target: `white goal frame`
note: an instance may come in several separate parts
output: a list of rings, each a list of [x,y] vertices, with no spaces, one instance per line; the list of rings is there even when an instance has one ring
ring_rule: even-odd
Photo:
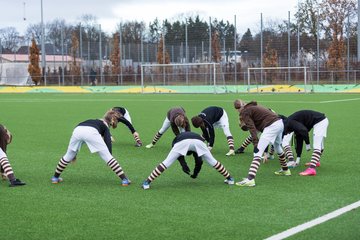
[[[141,92],[144,93],[144,89],[145,83],[144,81],[145,77],[145,69],[148,68],[167,67],[177,66],[182,67],[186,70],[186,74],[188,74],[187,70],[188,70],[187,66],[211,66],[211,68],[209,68],[213,71],[208,73],[211,74],[213,79],[214,93],[216,93],[217,79],[217,73],[218,75],[217,68],[222,66],[218,63],[210,62],[212,63],[180,63],[160,64],[156,63],[152,64],[142,64],[140,65],[141,69]],[[183,85],[187,85],[188,84],[188,80],[186,80]],[[165,75],[164,73],[164,77],[165,79]]]
[[[247,72],[248,82],[248,92],[250,92],[250,86],[251,70],[262,70],[260,71],[267,70],[278,70],[285,69],[290,71],[292,69],[303,69],[304,77],[304,90],[306,94],[307,92],[307,71],[308,67],[302,66],[300,67],[262,67],[248,68]],[[257,86],[258,88],[258,83]]]

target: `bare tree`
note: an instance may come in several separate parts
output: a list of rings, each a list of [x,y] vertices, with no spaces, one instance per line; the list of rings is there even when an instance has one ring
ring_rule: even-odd
[[[0,36],[2,48],[8,49],[9,50],[13,52],[15,52],[18,46],[19,46],[20,38],[18,31],[13,27],[8,27],[6,28],[0,29]]]

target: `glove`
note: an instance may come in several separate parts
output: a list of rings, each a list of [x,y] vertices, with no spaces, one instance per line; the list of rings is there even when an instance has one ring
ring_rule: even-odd
[[[256,153],[260,150],[256,147],[258,146],[255,146],[254,149],[254,151],[252,152]]]
[[[197,177],[197,173],[196,175],[194,174],[190,175],[191,178],[196,179]]]
[[[306,144],[306,150],[309,151],[311,150],[311,148],[310,144]]]
[[[187,165],[185,166],[186,165],[182,166],[182,168],[183,172],[189,175],[190,175],[190,170],[188,166]]]

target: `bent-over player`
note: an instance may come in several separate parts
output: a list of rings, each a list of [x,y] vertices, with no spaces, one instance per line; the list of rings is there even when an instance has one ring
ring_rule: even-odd
[[[21,186],[25,185],[25,183],[15,177],[14,173],[9,161],[6,153],[7,149],[7,145],[11,143],[12,139],[12,135],[10,132],[4,125],[0,124],[0,168],[2,177],[5,181],[6,177],[9,180],[10,184],[9,186],[12,187]]]
[[[252,137],[254,148],[253,160],[249,169],[248,176],[242,181],[236,183],[237,186],[242,186],[251,187],[255,186],[255,178],[261,163],[261,157],[263,154],[266,147],[271,143],[278,155],[280,163],[282,169],[274,173],[277,175],[288,176],[292,175],[287,166],[285,159],[285,154],[281,146],[282,140],[282,135],[284,127],[283,120],[275,113],[264,107],[259,105],[254,101],[247,103],[239,99],[234,102],[239,102],[235,107],[239,112],[241,127],[244,131],[249,131]],[[256,135],[261,132],[260,138]]]
[[[150,148],[154,147],[157,142],[166,131],[171,126],[172,130],[175,135],[176,136],[182,132],[189,131],[190,131],[190,126],[189,121],[186,115],[185,110],[181,107],[174,107],[169,110],[161,128],[155,135],[151,143],[147,145],[146,144],[146,148]]]
[[[171,166],[173,162],[177,160],[179,157],[184,156],[188,154],[188,152],[195,152],[199,158],[201,158],[208,162],[211,166],[215,168],[219,173],[225,177],[224,183],[231,185],[234,184],[234,180],[224,166],[214,158],[204,142],[202,137],[199,134],[191,132],[183,132],[175,137],[172,143],[172,148],[165,160],[157,166],[143,183],[142,188],[146,190],[150,188],[150,184],[158,177],[167,169]]]
[[[304,171],[299,174],[305,176],[316,176],[316,167],[320,166],[320,160],[324,147],[324,139],[327,135],[327,130],[329,122],[325,114],[316,111],[308,110],[302,110],[294,113],[290,115],[287,119],[285,123],[284,132],[285,135],[294,132],[296,136],[300,136],[305,142],[307,151],[311,151],[309,136],[308,132],[313,128],[313,151],[312,156],[310,162],[305,165],[309,167]]]
[[[97,153],[115,173],[122,181],[122,185],[125,186],[129,185],[131,182],[126,176],[123,170],[117,161],[112,154],[112,149],[111,136],[110,132],[109,127],[116,128],[118,123],[118,119],[120,116],[118,112],[111,110],[107,111],[102,119],[93,119],[87,120],[78,124],[73,131],[68,147],[66,154],[61,158],[56,168],[54,175],[51,179],[52,183],[57,183],[62,182],[63,179],[60,176],[64,170],[70,162],[75,160],[77,154],[81,147],[83,143],[86,143],[91,153]]]
[[[221,107],[211,106],[212,107],[205,108],[199,115],[195,116],[191,119],[192,123],[195,128],[199,128],[200,127],[203,133],[203,136],[208,143],[209,150],[213,149],[215,138],[215,133],[214,128],[221,128],[226,136],[229,148],[229,152],[225,156],[235,155],[234,146],[234,140],[232,135],[230,131],[228,116],[225,110]]]
[[[128,127],[132,134],[136,143],[135,142],[135,147],[139,147],[142,146],[142,142],[140,139],[139,133],[137,132],[132,124],[132,121],[129,112],[126,108],[122,107],[114,107],[111,109],[120,113],[120,118],[118,118],[118,122],[120,122],[124,124]]]

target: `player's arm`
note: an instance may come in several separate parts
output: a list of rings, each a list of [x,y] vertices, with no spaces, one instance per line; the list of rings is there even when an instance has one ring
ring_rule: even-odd
[[[310,144],[308,131],[306,127],[301,123],[297,121],[293,120],[288,123],[291,129],[293,129],[296,135],[298,135],[302,137],[307,145]]]
[[[213,124],[211,124],[206,121],[204,121],[209,137],[209,146],[212,147],[213,147],[215,138],[215,134],[214,127],[211,125]]]
[[[136,132],[136,131],[133,126],[128,120],[123,117],[119,118],[118,117],[118,121],[124,124],[128,127],[132,134],[135,132]]]
[[[297,157],[301,157],[303,146],[303,139],[301,135],[295,135],[296,142],[296,146],[295,146]]]
[[[257,135],[258,131],[255,126],[254,122],[253,121],[250,117],[245,111],[241,116],[240,122],[243,122],[244,124],[247,128],[251,135],[254,147],[258,147],[257,146],[259,140]]]
[[[104,133],[104,134],[103,138],[106,145],[110,153],[112,154],[112,150],[111,135],[109,129],[107,128]]]
[[[202,158],[198,156],[196,152],[193,153],[193,154],[195,162],[195,165],[193,174],[191,176],[192,178],[196,178],[201,170],[202,165],[203,163]]]
[[[184,172],[189,175],[190,174],[190,170],[185,160],[185,157],[184,156],[180,156],[178,159],[179,162],[182,168],[183,172]]]

